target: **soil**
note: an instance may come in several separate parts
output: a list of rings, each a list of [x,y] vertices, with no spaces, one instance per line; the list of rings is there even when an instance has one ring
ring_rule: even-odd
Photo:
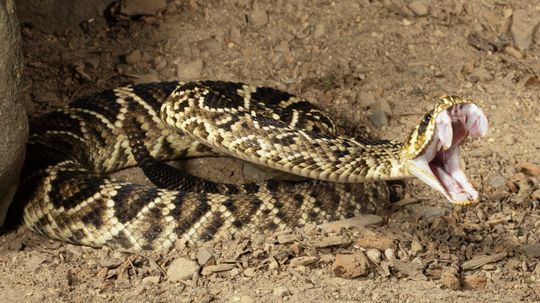
[[[365,216],[374,224],[346,227],[346,222],[336,222],[330,229],[310,226],[269,235],[246,235],[231,239],[219,239],[194,248],[179,242],[171,252],[143,256],[64,244],[38,236],[24,228],[0,236],[0,290],[3,302],[121,302],[132,301],[165,302],[346,302],[363,301],[386,302],[507,302],[540,300],[540,108],[540,34],[534,34],[540,18],[540,6],[529,0],[428,1],[266,1],[163,1],[163,7],[141,8],[132,9],[138,16],[112,9],[107,22],[99,18],[83,24],[82,29],[47,34],[40,28],[27,24],[22,26],[25,62],[25,104],[31,117],[62,105],[75,98],[124,84],[174,79],[216,79],[238,81],[280,88],[308,98],[332,114],[344,130],[368,132],[379,137],[402,139],[439,97],[449,93],[476,100],[488,115],[491,127],[487,138],[470,140],[463,146],[463,159],[469,177],[482,194],[481,202],[470,207],[451,206],[442,196],[416,181],[409,181],[405,198],[394,205],[394,209],[383,216]],[[220,168],[237,167],[233,171],[218,169],[212,174],[223,181],[231,175],[251,174],[242,164],[227,163]]]

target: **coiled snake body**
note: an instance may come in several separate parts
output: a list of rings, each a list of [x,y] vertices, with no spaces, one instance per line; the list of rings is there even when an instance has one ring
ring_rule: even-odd
[[[363,181],[401,179],[416,176],[441,192],[453,203],[468,203],[478,200],[478,195],[467,180],[459,164],[459,145],[467,135],[482,136],[487,132],[487,119],[476,105],[457,97],[444,97],[424,118],[403,143],[388,140],[354,139],[334,135],[334,125],[327,115],[304,100],[279,90],[236,83],[212,81],[195,82],[164,82],[122,87],[76,100],[69,105],[33,120],[21,182],[13,209],[20,209],[25,224],[35,231],[56,239],[89,246],[107,246],[135,251],[165,249],[181,238],[191,241],[204,241],[222,234],[233,234],[240,231],[252,232],[328,221],[374,211],[388,200],[388,189],[380,184]],[[231,155],[254,163],[321,181],[292,182],[272,181],[240,185],[218,184],[188,175],[162,162],[185,157],[206,156],[215,154]],[[140,166],[156,187],[116,181],[107,176],[109,172],[136,165]]]

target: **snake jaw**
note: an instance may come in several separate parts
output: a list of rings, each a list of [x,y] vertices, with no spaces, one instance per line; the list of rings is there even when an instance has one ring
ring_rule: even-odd
[[[485,115],[479,107],[471,103],[463,103],[454,105],[443,111],[441,111],[435,119],[435,128],[432,138],[425,148],[417,156],[412,159],[408,160],[408,169],[411,174],[417,177],[431,187],[443,193],[450,203],[464,205],[474,203],[479,200],[479,195],[467,178],[461,166],[460,146],[467,136],[482,137],[487,134],[488,126],[488,121]]]

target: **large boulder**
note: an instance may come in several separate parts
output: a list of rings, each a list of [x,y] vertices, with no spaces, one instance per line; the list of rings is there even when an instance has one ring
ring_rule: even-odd
[[[0,1],[0,116],[0,225],[3,224],[8,207],[11,202],[16,190],[19,178],[20,169],[24,160],[25,148],[28,131],[27,117],[21,102],[22,59],[20,29],[15,10],[15,0]]]

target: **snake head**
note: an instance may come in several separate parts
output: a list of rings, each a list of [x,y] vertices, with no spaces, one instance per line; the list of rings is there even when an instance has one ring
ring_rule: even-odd
[[[455,96],[446,96],[441,99],[432,111],[428,112],[411,133],[408,138],[403,144],[400,155],[408,173],[412,174],[433,188],[443,193],[451,203],[464,205],[479,201],[479,195],[467,178],[461,165],[460,146],[468,136],[477,137],[484,137],[488,130],[488,121],[482,110],[474,103]]]

